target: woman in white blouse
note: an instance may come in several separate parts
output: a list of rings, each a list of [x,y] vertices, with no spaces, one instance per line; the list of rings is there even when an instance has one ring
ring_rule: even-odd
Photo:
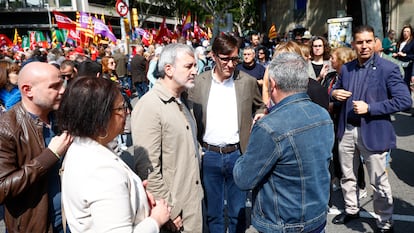
[[[64,95],[58,113],[60,128],[67,131],[75,137],[73,142],[66,154],[63,165],[62,186],[62,200],[67,222],[72,233],[101,232],[126,232],[157,233],[162,225],[169,219],[170,210],[165,200],[154,201],[151,195],[148,197],[141,180],[111,149],[107,147],[107,143],[113,140],[124,128],[125,118],[128,113],[127,107],[116,83],[108,80],[91,77],[76,78],[69,86]]]

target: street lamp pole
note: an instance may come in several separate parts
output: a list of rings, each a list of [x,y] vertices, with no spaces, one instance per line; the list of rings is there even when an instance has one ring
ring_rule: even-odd
[[[49,25],[50,30],[52,27],[51,20],[51,16],[50,12],[49,3],[44,3],[44,4],[47,8],[48,17]]]

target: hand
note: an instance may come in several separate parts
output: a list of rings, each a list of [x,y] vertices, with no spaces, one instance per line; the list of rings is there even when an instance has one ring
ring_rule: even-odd
[[[159,199],[161,200],[157,200],[155,205],[151,210],[150,217],[152,218],[158,223],[159,227],[160,227],[167,222],[170,218],[171,207],[169,207],[167,203],[164,199]]]
[[[263,113],[259,113],[255,115],[253,120],[253,124],[264,116],[266,115]]]
[[[338,90],[333,90],[332,92],[332,96],[336,99],[342,102],[343,101],[347,100],[352,94],[352,92],[347,91],[343,89],[336,89]]]
[[[320,79],[317,81],[322,81],[326,76],[327,74],[329,69],[329,65],[328,64],[324,64],[320,72],[319,77]]]
[[[71,144],[74,138],[65,131],[60,135],[56,136],[52,138],[48,146],[48,147],[52,152],[56,153],[60,156],[62,156],[66,152],[68,148]]]
[[[173,220],[173,222],[177,230],[177,231],[181,231],[180,230],[183,226],[183,222],[181,216],[178,216],[177,218]]]
[[[403,57],[407,56],[406,55],[406,53],[400,52],[398,52],[397,55]]]
[[[147,184],[148,186],[148,181],[146,180],[145,179],[142,183],[146,192],[148,203],[150,207],[151,208],[152,208],[156,205],[156,201],[153,195],[151,195],[153,194],[149,192],[146,190]]]
[[[368,113],[368,104],[366,102],[362,101],[353,101],[353,108],[355,113],[358,114],[364,114]]]
[[[413,92],[414,90],[414,76],[411,76],[410,88]]]

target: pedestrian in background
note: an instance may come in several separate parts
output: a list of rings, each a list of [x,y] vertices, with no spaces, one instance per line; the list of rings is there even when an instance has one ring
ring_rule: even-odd
[[[147,61],[145,57],[144,56],[144,48],[141,44],[136,47],[136,55],[132,58],[130,63],[131,75],[132,81],[136,89],[138,97],[141,98],[148,90],[147,77],[146,79],[147,69]]]
[[[329,73],[332,68],[329,60],[330,56],[330,47],[328,42],[325,37],[319,36],[314,36],[309,43],[311,60],[309,63],[309,76],[314,79],[320,82],[324,79],[327,73]]]
[[[392,55],[395,51],[396,53],[397,48],[396,46],[397,44],[395,40],[395,31],[392,29],[390,29],[387,34],[387,38],[386,36],[382,41],[383,52],[387,55],[393,56]]]
[[[6,111],[10,109],[17,103],[21,101],[21,95],[18,86],[18,75],[20,68],[17,64],[6,60],[1,60],[0,63],[0,113]]]
[[[410,25],[405,25],[402,29],[401,34],[399,40],[397,44],[397,51],[392,54],[393,57],[405,63],[403,65],[405,71],[404,80],[406,84],[410,91],[411,74],[414,66],[413,67],[414,55],[414,42],[413,38],[414,34],[413,29]]]

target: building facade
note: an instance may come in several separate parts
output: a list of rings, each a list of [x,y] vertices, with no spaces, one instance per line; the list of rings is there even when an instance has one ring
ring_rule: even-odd
[[[376,11],[381,14],[382,27],[383,35],[377,35],[383,37],[389,29],[394,29],[398,34],[404,25],[410,24],[414,27],[414,1],[386,0],[288,0],[259,0],[258,4],[261,12],[260,17],[260,26],[259,30],[263,32],[267,32],[272,24],[275,24],[279,35],[282,35],[297,28],[304,28],[310,31],[312,35],[326,35],[328,32],[328,25],[327,20],[332,18],[345,17],[352,17],[352,27],[367,23],[367,17],[364,8],[361,3],[366,4],[365,7],[373,8],[372,3],[379,2],[381,7]]]
[[[76,12],[87,12],[93,16],[104,17],[106,24],[110,24],[114,33],[117,38],[121,38],[121,30],[124,25],[119,15],[116,11],[115,6],[109,6],[105,0],[0,0],[0,32],[5,34],[12,38],[15,28],[17,29],[20,35],[25,34],[29,31],[40,31],[49,32],[51,28],[56,28],[57,26],[54,21],[53,11],[57,11],[67,16],[73,20],[76,20]],[[146,21],[151,22],[151,26],[158,28],[164,18],[155,15],[149,17]],[[165,22],[170,25],[175,25],[178,21],[174,18],[168,17]],[[129,0],[124,0],[127,4]]]

